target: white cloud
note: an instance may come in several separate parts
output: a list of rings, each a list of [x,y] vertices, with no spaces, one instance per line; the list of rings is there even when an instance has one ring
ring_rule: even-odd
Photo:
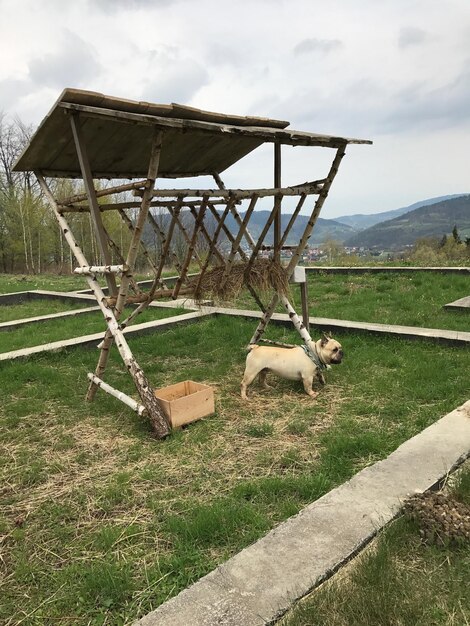
[[[430,36],[427,32],[420,28],[414,27],[405,27],[399,30],[398,45],[402,48],[406,48],[410,46],[418,45],[429,40]]]
[[[449,0],[444,4],[435,0],[358,0],[354,3],[343,0],[241,0],[235,5],[227,0],[75,0],[72,4],[54,0],[32,1],[0,0],[0,110],[22,117],[25,123],[39,123],[64,87],[80,87],[132,99],[174,101],[212,110],[290,119],[294,128],[315,132],[376,139],[375,148],[360,147],[349,150],[324,211],[334,210],[337,203],[347,203],[354,212],[356,203],[385,210],[400,202],[403,206],[428,195],[437,182],[424,171],[417,173],[412,169],[425,162],[431,172],[429,151],[436,150],[436,160],[444,150],[447,158],[441,163],[438,196],[456,190],[456,172],[461,178],[459,191],[465,190],[468,178],[460,164],[466,161],[470,103],[469,49],[470,17],[467,0]],[[268,148],[227,174],[236,185],[245,184],[243,177],[271,176],[270,152]],[[292,165],[286,165],[285,174],[294,180],[305,167],[312,172],[316,161],[303,151],[293,151]],[[395,171],[400,182],[398,195],[396,181],[388,174]],[[411,165],[405,161],[410,149],[415,157]],[[375,173],[364,185],[368,170]],[[422,187],[416,198],[416,180]],[[434,138],[441,142],[440,154]]]
[[[29,75],[34,84],[41,86],[53,86],[60,90],[67,86],[81,87],[87,83],[91,78],[99,75],[101,71],[100,65],[96,59],[96,54],[93,47],[88,44],[76,34],[65,28],[58,39],[57,49],[53,52],[31,59],[29,66]]]
[[[308,39],[304,39],[297,44],[295,46],[293,50],[295,55],[314,53],[317,52],[326,54],[342,46],[342,42],[337,39],[330,39],[328,40],[324,39],[310,38]]]

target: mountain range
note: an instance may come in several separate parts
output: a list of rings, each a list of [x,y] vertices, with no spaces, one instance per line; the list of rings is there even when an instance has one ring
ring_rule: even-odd
[[[418,239],[424,237],[441,237],[445,234],[451,234],[455,225],[462,239],[470,236],[470,194],[455,195],[432,198],[402,208],[369,215],[359,214],[329,219],[318,218],[309,241],[310,245],[317,246],[329,239],[337,241],[348,247],[358,247],[390,249],[397,248],[412,244]],[[266,210],[254,211],[250,219],[249,232],[255,241],[259,238],[270,212]],[[292,245],[298,243],[308,222],[308,216],[299,215],[296,220],[285,243]],[[238,233],[239,228],[233,216],[229,215],[224,223],[234,236]],[[180,217],[191,233],[193,226],[193,217],[185,210]],[[144,241],[148,244],[155,244],[155,234],[147,227],[144,231]],[[167,212],[158,217],[163,230],[167,230],[171,218]],[[215,219],[209,215],[205,219],[206,228],[210,233],[215,231]],[[283,213],[281,219],[281,229],[283,232],[292,214]],[[273,241],[273,226],[265,239],[265,244],[270,245]],[[240,211],[240,217],[244,217],[245,213]]]
[[[309,241],[310,245],[318,245],[330,238],[350,247],[372,247],[393,248],[411,244],[418,238],[432,236],[441,237],[445,234],[450,234],[455,224],[462,237],[470,235],[470,195],[457,194],[432,198],[401,208],[371,215],[359,214],[331,219],[318,218]],[[270,212],[262,210],[253,213],[250,219],[249,230],[255,240],[259,237]],[[299,215],[287,239],[286,244],[296,244],[302,235],[308,220],[307,216]],[[234,234],[239,229],[231,216],[227,221],[227,225]],[[282,214],[281,231],[285,228],[290,218],[290,214]],[[266,238],[266,244],[273,244],[273,229],[271,228]]]
[[[463,194],[453,194],[455,195],[450,195],[435,197],[418,202],[405,207],[372,214],[360,214],[346,215],[334,218],[335,221],[348,225],[357,231],[364,230],[381,222],[387,221],[419,208],[461,196]]]
[[[457,197],[420,206],[395,218],[376,224],[344,240],[345,245],[351,247],[360,247],[399,248],[413,244],[417,239],[425,237],[441,237],[445,234],[451,234],[455,225],[462,238],[470,236],[470,195],[463,195]]]

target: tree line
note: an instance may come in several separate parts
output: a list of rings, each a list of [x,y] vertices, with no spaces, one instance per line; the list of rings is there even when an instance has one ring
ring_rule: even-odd
[[[33,132],[32,127],[24,125],[19,119],[9,120],[5,115],[0,113],[0,271],[7,273],[25,273],[34,274],[46,271],[62,273],[69,272],[75,264],[51,208],[43,196],[34,175],[30,172],[14,172],[13,167],[16,160],[28,144]],[[89,214],[78,213],[70,215],[68,219],[73,233],[88,259],[94,264],[101,262],[90,220]],[[60,199],[82,192],[79,182],[62,179],[53,179],[49,181],[55,197]],[[112,215],[105,215],[107,232],[118,241],[128,237],[127,229],[121,224],[121,220]]]
[[[76,265],[71,252],[60,230],[52,210],[42,194],[34,175],[30,172],[14,172],[13,167],[16,160],[28,144],[33,133],[33,127],[24,125],[18,118],[11,120],[0,112],[0,272],[36,274],[41,272],[70,273]],[[116,211],[102,212],[102,218],[107,234],[113,265],[122,263],[130,242],[132,225],[137,211],[127,210],[127,224]],[[74,236],[91,265],[104,265],[96,239],[89,212],[67,213],[67,219]],[[149,265],[158,264],[162,243],[160,233],[168,230],[169,216],[167,209],[151,209],[157,230],[151,229],[147,224],[144,236],[147,252],[141,249],[136,265],[137,270],[149,269]],[[176,263],[182,263],[187,250],[188,232],[191,236],[194,217],[185,210],[179,219],[186,232],[178,227],[174,232],[170,254]],[[60,200],[83,192],[83,183],[69,179],[49,179],[48,182],[56,199]],[[202,257],[208,249],[207,238],[199,237],[196,253]],[[123,201],[129,197],[124,195],[99,198],[100,203]],[[209,236],[215,231],[214,219],[207,218],[205,225]],[[103,189],[103,184],[95,180],[96,189]]]

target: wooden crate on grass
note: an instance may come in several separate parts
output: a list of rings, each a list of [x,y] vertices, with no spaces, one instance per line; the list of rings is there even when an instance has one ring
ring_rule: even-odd
[[[192,381],[184,381],[159,389],[155,390],[155,396],[161,404],[162,408],[170,421],[172,428],[177,428],[211,414],[215,412],[214,398],[214,394],[213,390],[210,386]]]

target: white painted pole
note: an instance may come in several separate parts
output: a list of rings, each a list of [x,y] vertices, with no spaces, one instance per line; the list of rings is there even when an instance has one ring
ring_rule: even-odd
[[[135,401],[135,400],[106,383],[101,379],[91,373],[88,373],[88,379],[104,391],[109,394],[116,398],[125,404],[141,416],[146,414],[146,410],[144,406]]]
[[[74,269],[74,274],[108,274],[106,273],[114,274],[126,272],[129,268],[125,265],[106,265],[104,266],[90,266],[78,267]]]

